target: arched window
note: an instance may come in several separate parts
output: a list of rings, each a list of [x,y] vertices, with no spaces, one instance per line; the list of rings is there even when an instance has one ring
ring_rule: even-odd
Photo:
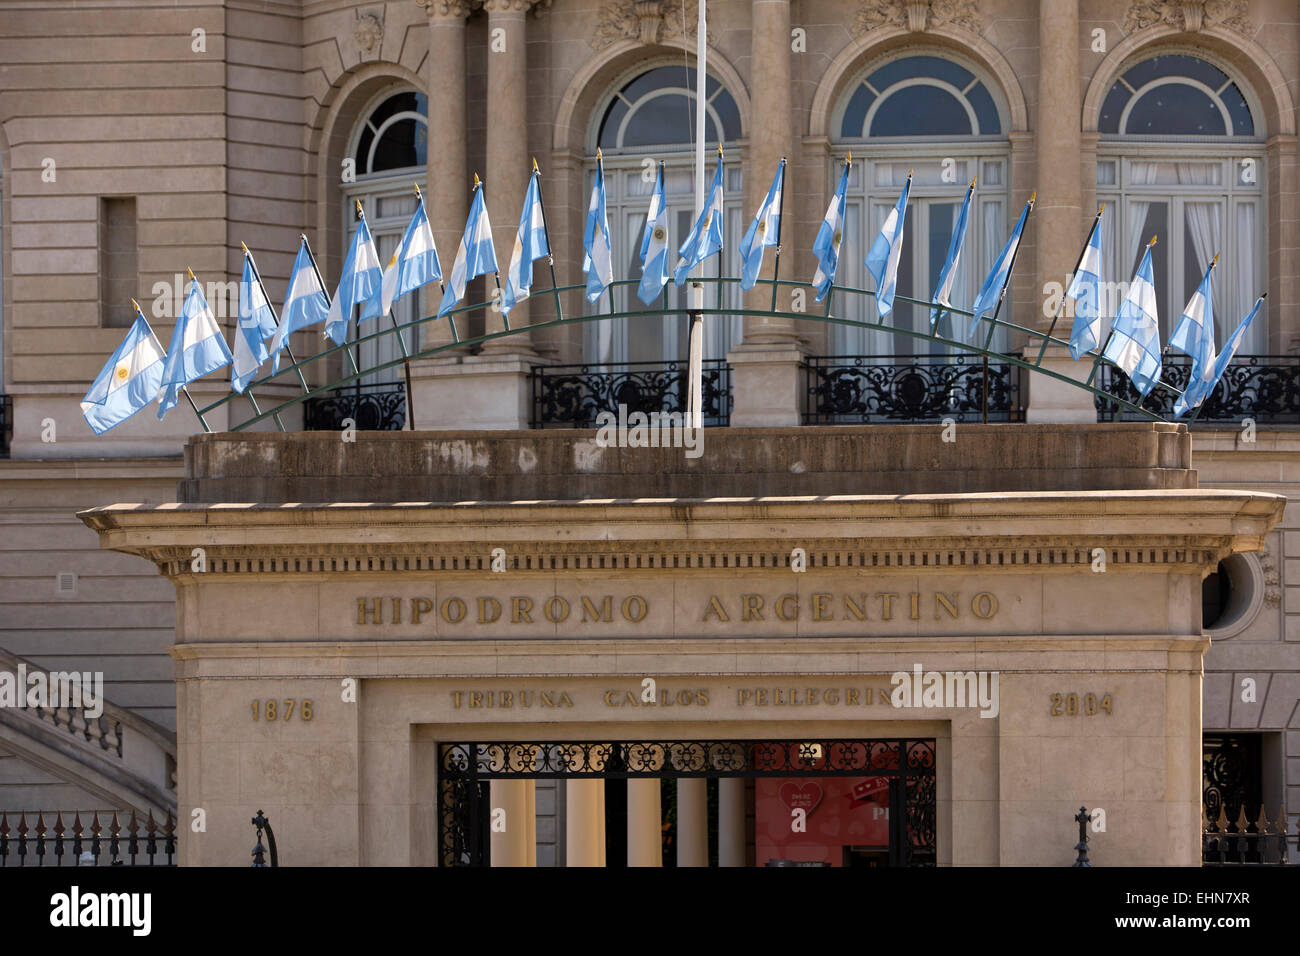
[[[355,146],[352,153],[357,177],[425,167],[427,162],[428,131],[427,126],[427,96],[415,91],[387,94],[368,111],[365,119],[355,132]]]
[[[873,63],[844,92],[832,117],[833,142],[827,194],[816,213],[821,215],[838,180],[845,156],[852,151],[854,161],[848,184],[844,245],[836,281],[843,286],[875,290],[862,260],[896,201],[911,169],[913,177],[896,286],[897,295],[928,301],[934,293],[968,184],[977,178],[952,299],[954,306],[969,309],[982,279],[1003,246],[1012,216],[1008,215],[1010,163],[1009,144],[1003,134],[1007,109],[992,81],[975,66],[945,55],[919,54]],[[838,356],[873,356],[883,363],[897,357],[945,350],[904,333],[836,325],[829,329],[831,353]],[[887,325],[929,333],[929,308],[896,301]],[[878,319],[873,299],[852,295],[843,306],[846,316],[864,322]],[[945,338],[967,339],[964,317],[956,327],[945,317],[937,331]],[[1006,335],[999,330],[992,347],[1002,348]],[[999,318],[1011,318],[1006,305]]]
[[[417,203],[411,184],[425,182],[428,140],[426,95],[413,89],[389,89],[372,99],[352,133],[349,154],[355,164],[355,177],[342,183],[342,203],[343,251],[348,248],[357,225],[356,202],[361,201],[381,264],[385,264],[396,249]],[[360,368],[372,367],[401,357],[395,334],[381,336],[358,345],[356,359]],[[400,324],[419,317],[419,295],[410,295],[394,305],[394,313]],[[363,384],[381,386],[402,381],[400,365],[365,377]],[[371,319],[361,329],[366,335],[384,327]],[[357,336],[356,324],[350,328],[349,339]],[[328,279],[337,283],[337,275]]]
[[[641,73],[625,83],[611,95],[601,115],[595,142],[606,153],[622,150],[642,150],[648,147],[692,147],[695,132],[696,70],[682,66],[660,66]],[[708,76],[705,87],[705,138],[708,143],[731,142],[740,137],[740,113],[734,98],[716,78]]]
[[[1001,135],[1002,121],[998,107],[984,80],[960,64],[937,56],[923,55],[897,59],[876,68],[853,87],[841,108],[838,127],[841,141],[850,141],[878,137],[923,136],[966,136]]]
[[[676,266],[676,251],[693,225],[695,196],[694,144],[697,71],[679,64],[646,67],[617,83],[593,114],[589,136],[583,199],[584,205],[594,182],[597,146],[603,151],[609,220],[617,280],[640,278],[639,254],[647,209],[655,180],[655,166],[645,159],[663,160],[669,224],[670,268]],[[584,354],[586,362],[598,364],[683,361],[687,355],[688,340],[685,311],[688,286],[678,288],[670,279],[667,289],[667,312],[676,313],[660,322],[645,319],[584,323]],[[731,92],[714,75],[708,75],[705,90],[705,136],[710,152],[706,161],[706,189],[713,177],[717,157],[712,145],[721,141],[724,148],[724,252],[704,265],[707,274],[738,275],[737,248],[745,229],[740,151],[731,144],[742,136],[740,110]],[[720,359],[741,340],[741,319],[737,317],[705,323],[704,358]],[[615,289],[614,311],[633,311],[645,308],[633,286]],[[723,307],[740,307],[737,291],[733,286],[724,292]],[[589,309],[593,312],[610,311],[609,299],[604,298]],[[714,285],[706,289],[711,306],[717,302]]]
[[[1097,126],[1102,138],[1098,149],[1097,196],[1117,211],[1103,220],[1110,281],[1129,281],[1152,234],[1160,237],[1152,256],[1163,341],[1168,336],[1215,253],[1221,254],[1213,285],[1216,337],[1221,345],[1253,303],[1267,281],[1264,150],[1248,90],[1221,67],[1201,57],[1178,53],[1154,55],[1124,69],[1104,99]],[[1267,323],[1263,309],[1239,350],[1243,354],[1260,354],[1267,350]]]

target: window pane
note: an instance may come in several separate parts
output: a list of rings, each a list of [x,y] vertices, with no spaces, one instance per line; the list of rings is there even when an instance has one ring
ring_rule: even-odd
[[[932,86],[919,85],[905,88],[889,96],[878,109],[873,119],[870,132],[870,136],[970,135],[972,131],[969,116],[960,102],[948,91]]]
[[[724,90],[712,99],[712,107],[722,124],[724,141],[733,141],[741,137],[741,124],[739,111],[732,96]]]
[[[979,126],[978,133],[982,135],[993,135],[1002,133],[997,109],[992,97],[982,82],[977,84],[968,91],[966,95],[975,111]]]
[[[630,107],[620,98],[616,97],[608,108],[602,120],[598,136],[598,145],[604,149],[613,149],[617,147],[616,135]]]
[[[851,97],[845,111],[841,126],[841,138],[858,139],[865,135],[865,119],[867,110],[877,97],[865,84],[861,84]]]
[[[674,93],[654,97],[640,105],[624,130],[621,146],[626,148],[691,142],[693,133],[694,111],[692,101],[682,95]]]
[[[982,176],[984,185],[989,186],[998,185],[1002,185],[1002,163],[998,162],[984,162]]]
[[[1224,135],[1228,132],[1227,119],[1216,103],[1203,91],[1182,83],[1171,83],[1156,87],[1141,95],[1129,114],[1124,133],[1140,135]]]
[[[427,150],[427,128],[413,119],[402,119],[385,128],[374,154],[373,164],[365,171],[376,172],[425,165]]]
[[[1118,81],[1111,89],[1103,103],[1098,124],[1099,131],[1103,133],[1117,133],[1120,116],[1124,108],[1132,94],[1128,88]]]
[[[1116,181],[1116,165],[1114,161],[1108,162],[1099,162],[1097,168],[1097,185],[1114,185]]]
[[[930,77],[944,81],[963,90],[974,78],[970,72],[954,62],[939,57],[927,56],[913,56],[894,61],[879,68],[870,75],[868,81],[876,90],[883,90],[887,87],[904,80],[922,77]]]

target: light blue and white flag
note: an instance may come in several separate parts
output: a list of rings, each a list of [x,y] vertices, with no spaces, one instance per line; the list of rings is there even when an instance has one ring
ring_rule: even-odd
[[[1181,316],[1168,341],[1168,346],[1186,354],[1192,359],[1187,387],[1175,402],[1174,411],[1176,416],[1181,416],[1200,400],[1195,398],[1213,376],[1216,356],[1212,294],[1212,273],[1217,260],[1217,254],[1185,307]]]
[[[701,213],[679,250],[679,259],[674,276],[675,285],[681,286],[695,267],[723,249],[723,236],[724,195],[723,186],[723,158],[719,150],[714,177]]]
[[[1197,383],[1197,392],[1191,393],[1191,386],[1177,404],[1184,404],[1183,411],[1195,407],[1212,395],[1232,359],[1242,340],[1259,311],[1267,294],[1267,292],[1258,298],[1249,314],[1242,320],[1226,342],[1223,351],[1218,354],[1214,360],[1212,373],[1208,379],[1204,379]],[[1182,415],[1176,405],[1176,415]]]
[[[1075,301],[1074,317],[1069,346],[1072,357],[1076,361],[1089,350],[1099,348],[1101,344],[1101,267],[1102,247],[1101,216],[1104,212],[1104,204],[1096,217],[1082,258],[1065,294],[1065,298]]]
[[[304,235],[291,272],[286,298],[282,307],[279,326],[276,330],[270,348],[273,372],[279,372],[281,351],[285,348],[292,333],[325,320],[329,314],[330,302],[317,273],[307,240]]]
[[[817,290],[816,302],[822,301],[834,283],[842,240],[846,205],[846,192],[851,160],[851,154],[844,167],[840,180],[815,239],[813,248],[818,264],[812,283]]]
[[[887,216],[880,233],[874,241],[865,259],[866,268],[876,282],[876,302],[878,314],[882,320],[891,313],[895,295],[897,270],[900,261],[907,206],[912,175],[911,171],[894,207]]]
[[[243,393],[269,355],[265,341],[276,334],[278,326],[259,274],[250,254],[245,250],[243,270],[239,292],[238,319],[233,351],[232,374],[232,387],[236,392]]]
[[[747,292],[755,286],[762,265],[765,247],[779,245],[783,186],[786,161],[783,157],[768,192],[753,221],[741,241],[740,250],[743,266],[740,287]]]
[[[1104,356],[1126,373],[1141,396],[1145,397],[1159,380],[1162,367],[1156,292],[1154,288],[1151,260],[1152,241],[1147,247],[1127,294],[1116,315],[1110,340],[1106,345]]]
[[[1004,294],[1028,215],[1036,200],[1035,192],[1027,202],[1004,248],[992,267],[978,293],[973,307],[968,330],[968,337],[972,337],[978,328],[980,319],[984,314],[994,310]]]
[[[660,162],[654,189],[652,193],[643,232],[640,256],[642,274],[637,293],[639,299],[646,305],[651,305],[661,294],[670,277],[668,267],[668,214],[664,181],[664,164]]]
[[[451,312],[464,295],[467,283],[478,276],[499,271],[492,239],[491,225],[483,196],[482,184],[475,174],[475,192],[463,235],[459,245],[451,274],[446,284],[438,313],[439,318]]]
[[[603,170],[603,159],[598,149],[598,160],[584,233],[584,256],[582,270],[587,277],[586,296],[589,302],[596,302],[613,281],[612,256],[612,247],[606,207],[606,194]]]
[[[189,290],[173,333],[164,366],[158,396],[159,401],[158,418],[162,419],[167,411],[177,403],[179,393],[188,383],[232,362],[233,358],[218,324],[208,305],[197,280],[192,277]]]
[[[382,271],[366,220],[363,214],[358,222],[327,317],[325,333],[338,346],[346,341],[348,323],[354,306],[358,304],[362,306],[357,319],[358,323],[381,315]]]
[[[416,208],[400,243],[383,272],[381,290],[380,314],[387,314],[395,302],[428,283],[443,279],[441,267],[432,232],[421,195]]]
[[[84,418],[96,435],[101,434],[126,420],[157,398],[162,381],[165,356],[150,327],[138,307],[136,319],[121,343],[97,376],[81,403]]]
[[[957,275],[961,250],[968,225],[968,216],[976,180],[972,180],[955,224],[949,246],[945,262],[940,272],[937,288],[932,299],[932,308],[930,312],[930,323],[933,332],[941,314],[952,307],[951,296]]]
[[[533,263],[536,259],[550,255],[549,243],[541,201],[538,169],[535,165],[527,188],[502,300],[502,313],[507,314],[516,304],[529,296],[533,278]]]

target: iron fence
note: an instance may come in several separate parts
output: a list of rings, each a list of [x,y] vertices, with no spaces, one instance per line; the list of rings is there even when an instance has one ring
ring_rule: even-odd
[[[1227,367],[1216,389],[1201,405],[1193,424],[1236,423],[1248,418],[1265,425],[1300,424],[1300,355],[1278,356],[1236,356]],[[1175,395],[1164,389],[1154,389],[1143,401],[1122,370],[1103,362],[1099,372],[1099,386],[1105,392],[1152,411],[1172,421]],[[1134,411],[1123,411],[1115,401],[1099,394],[1095,399],[1099,421],[1139,421],[1144,419]],[[1167,358],[1163,366],[1162,381],[1182,391],[1187,387],[1191,363],[1169,362]],[[1182,419],[1191,422],[1189,414]]]
[[[807,407],[803,416],[804,424],[876,424],[930,422],[951,418],[956,421],[1014,422],[1023,420],[1020,368],[1009,363],[990,362],[978,356],[858,356],[811,356],[806,365]]]
[[[1242,807],[1235,820],[1231,821],[1221,804],[1217,818],[1207,814],[1202,825],[1202,861],[1205,866],[1260,865],[1297,865],[1288,859],[1289,828],[1285,809],[1280,810],[1275,822],[1271,822],[1262,808],[1250,819]],[[1296,826],[1297,856],[1300,856],[1300,819]]]
[[[35,822],[28,824],[28,812],[21,812],[16,825],[11,823],[8,813],[0,811],[0,867],[48,866],[59,867],[102,866],[174,866],[176,851],[176,825],[170,810],[163,822],[155,821],[150,810],[143,824],[132,810],[124,828],[116,811],[104,811],[112,814],[111,822],[103,824],[95,811],[89,824],[84,824],[79,811],[73,813],[71,825],[65,823],[61,811],[57,811],[54,822],[47,825],[43,812],[37,811]]]
[[[13,401],[12,396],[0,394],[0,458],[8,457],[13,428]]]
[[[532,404],[531,427],[536,428],[596,428],[598,416],[604,411],[618,415],[622,405],[628,414],[680,414],[687,410],[687,368],[684,362],[535,366],[532,371]],[[731,368],[722,358],[702,362],[702,414],[705,426],[720,427],[728,425],[732,406]]]
[[[403,430],[406,422],[406,392],[403,383],[380,383],[376,384],[354,385],[330,391],[308,399],[304,403],[304,429],[310,431],[343,429],[345,420],[351,419],[356,429],[361,431],[384,430]]]

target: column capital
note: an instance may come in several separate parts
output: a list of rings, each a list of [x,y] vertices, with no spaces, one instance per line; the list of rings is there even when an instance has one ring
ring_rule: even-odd
[[[525,14],[533,10],[539,16],[542,10],[551,6],[552,0],[474,0],[475,6],[480,6],[490,14],[495,13],[521,12]]]
[[[427,16],[431,19],[464,19],[468,17],[472,8],[472,0],[414,0],[420,7],[424,8]]]

